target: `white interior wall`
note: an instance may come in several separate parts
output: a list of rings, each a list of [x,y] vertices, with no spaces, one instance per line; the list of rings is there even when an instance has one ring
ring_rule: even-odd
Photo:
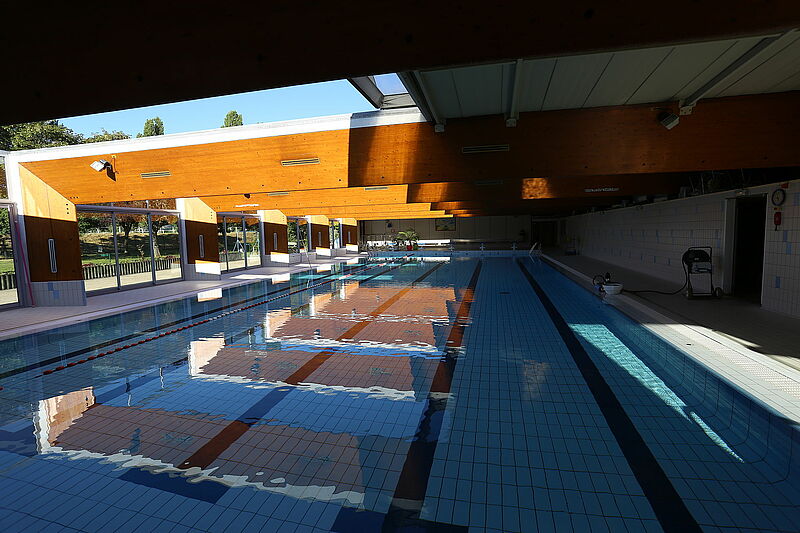
[[[707,195],[568,217],[566,221],[566,239],[574,238],[580,254],[681,284],[685,280],[680,257],[689,246],[709,246],[713,247],[714,282],[716,286],[727,287],[731,281],[725,278],[725,255],[734,250],[726,250],[726,217],[732,217],[733,203],[727,200],[736,197],[736,190]],[[767,210],[764,269],[762,281],[762,306],[766,309],[800,317],[800,179],[788,183],[787,199],[781,208],[783,221],[776,232],[773,222],[774,209],[768,195],[781,185],[773,184],[746,189],[748,195],[766,194]]]
[[[435,231],[435,219],[397,219],[365,221],[365,235],[387,235],[412,228],[418,233],[421,240],[432,239],[476,239],[490,241],[507,241],[520,240],[520,230],[524,230],[527,239],[530,233],[530,216],[494,216],[455,218],[456,231]],[[391,223],[392,227],[387,229],[387,222]]]

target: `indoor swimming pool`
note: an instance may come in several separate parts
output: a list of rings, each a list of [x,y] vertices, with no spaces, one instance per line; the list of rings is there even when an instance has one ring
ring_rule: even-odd
[[[800,531],[800,465],[797,426],[714,375],[685,354],[549,266],[527,257],[442,256],[377,258],[214,291],[48,331],[0,340],[0,531],[173,532],[198,531],[309,532],[326,531],[669,532]]]

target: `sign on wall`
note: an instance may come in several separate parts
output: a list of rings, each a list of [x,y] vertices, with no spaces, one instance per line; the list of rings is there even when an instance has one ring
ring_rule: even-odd
[[[456,231],[456,221],[454,217],[449,218],[435,218],[435,231]]]

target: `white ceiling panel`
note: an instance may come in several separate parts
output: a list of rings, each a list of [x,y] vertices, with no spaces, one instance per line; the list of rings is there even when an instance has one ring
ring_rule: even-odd
[[[518,110],[522,112],[664,102],[686,98],[733,64],[765,36],[755,36],[747,38],[557,58],[522,60],[516,73],[515,64],[510,62],[427,71],[421,75],[434,107],[443,118],[453,118],[486,115],[504,115],[509,112],[514,76],[518,76]],[[800,35],[787,34],[723,83],[702,98],[795,90],[800,90]]]
[[[672,47],[625,51],[614,53],[610,61],[592,90],[583,104],[583,107],[593,107],[625,104],[629,99],[668,55]]]
[[[527,60],[522,62],[522,66],[518,75],[521,76],[518,88],[519,92],[518,99],[518,104],[520,112],[535,111],[542,111],[545,95],[556,63],[556,59],[544,59],[542,60]]]
[[[452,70],[447,70],[421,72],[420,75],[432,101],[432,104],[439,114],[445,117],[459,117],[464,116],[462,110],[459,99]]]
[[[727,96],[768,92],[774,87],[800,71],[800,32],[794,38],[779,46],[769,47],[760,58],[761,62],[755,61],[750,70],[745,69],[741,76],[733,79],[730,85],[724,85],[716,92],[715,96]]]
[[[461,105],[464,116],[478,116],[504,113],[508,108],[508,100],[512,78],[513,69],[510,64],[493,64],[454,69],[453,74]]]
[[[780,92],[796,90],[800,90],[800,70],[797,73],[785,79],[778,84],[770,88],[770,92]]]
[[[595,85],[614,54],[611,53],[596,54],[558,58],[545,97],[542,109],[547,110],[580,108]]]
[[[703,86],[749,50],[763,38],[759,36],[757,37],[746,38],[737,40],[704,70],[693,78],[685,77],[685,85],[674,94],[672,98],[676,100],[685,98]]]
[[[626,103],[631,104],[638,104],[656,102],[661,102],[669,100],[689,82],[699,75],[736,42],[736,40],[689,44],[673,47],[667,56],[633,94]]]

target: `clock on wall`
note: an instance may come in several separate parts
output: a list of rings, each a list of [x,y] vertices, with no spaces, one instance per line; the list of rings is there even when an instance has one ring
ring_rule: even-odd
[[[785,202],[786,198],[786,191],[781,188],[774,190],[771,196],[771,201],[774,206],[780,206]]]

